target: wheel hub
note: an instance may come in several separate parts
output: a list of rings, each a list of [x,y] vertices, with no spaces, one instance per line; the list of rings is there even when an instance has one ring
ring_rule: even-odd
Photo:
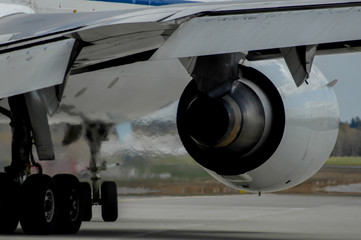
[[[70,199],[70,216],[72,221],[75,221],[77,219],[79,212],[79,196],[76,190],[74,189],[71,190],[69,201]]]
[[[51,189],[47,189],[46,194],[45,192],[44,210],[46,221],[49,223],[53,220],[54,216],[55,204],[55,200],[53,191]]]

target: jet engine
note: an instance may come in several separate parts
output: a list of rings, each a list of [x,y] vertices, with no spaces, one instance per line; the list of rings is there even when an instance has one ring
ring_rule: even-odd
[[[304,181],[320,169],[329,156],[334,146],[338,134],[339,118],[339,112],[336,98],[332,87],[320,71],[314,66],[307,82],[299,87],[296,86],[284,60],[280,59],[250,62],[246,61],[239,65],[239,79],[235,80],[227,93],[217,98],[210,97],[198,90],[196,81],[191,81],[185,89],[179,103],[177,117],[177,125],[179,134],[184,146],[190,155],[215,178],[232,187],[252,192],[267,192],[280,190],[291,187]]]

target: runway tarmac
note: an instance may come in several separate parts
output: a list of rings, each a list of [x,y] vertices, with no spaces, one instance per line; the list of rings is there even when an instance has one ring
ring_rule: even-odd
[[[94,217],[92,222],[85,222],[77,235],[28,236],[23,234],[20,227],[14,235],[0,236],[0,239],[61,239],[151,239],[205,239],[212,240],[221,239],[225,240],[246,239],[258,240],[269,239],[361,239],[361,197],[341,196],[315,196],[272,194],[265,194],[260,197],[256,195],[242,195],[220,196],[185,197],[167,197],[127,198],[119,199],[119,220],[114,223],[105,223],[101,221],[99,207],[93,208]]]

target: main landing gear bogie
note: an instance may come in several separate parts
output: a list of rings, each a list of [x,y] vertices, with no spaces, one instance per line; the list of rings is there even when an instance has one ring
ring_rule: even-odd
[[[68,174],[61,174],[51,177],[42,173],[42,168],[35,160],[32,152],[34,144],[37,151],[38,160],[55,160],[55,155],[52,143],[50,129],[47,119],[47,111],[36,92],[32,92],[7,98],[10,111],[0,106],[0,112],[9,117],[12,134],[11,164],[5,168],[5,173],[0,173],[0,234],[8,234],[14,232],[19,223],[26,234],[72,234],[78,231],[83,221],[90,221],[92,217],[92,205],[102,205],[102,214],[104,221],[114,221],[118,218],[117,205],[117,190],[115,182],[105,182],[100,185],[100,172],[106,169],[105,165],[99,165],[101,143],[106,140],[112,125],[99,122],[91,122],[86,124],[86,136],[90,148],[91,156],[89,169],[91,174],[92,186],[88,183],[80,183],[75,176]],[[37,168],[38,174],[31,174],[31,168]]]
[[[39,235],[48,234],[73,234],[78,232],[83,221],[90,221],[92,217],[92,208],[91,189],[90,184],[85,182],[81,183],[75,176],[68,174],[58,174],[53,177],[43,174],[35,174],[28,176],[22,185],[13,180],[7,173],[0,173],[0,188],[3,192],[0,196],[0,234],[9,234],[15,231],[19,222],[23,230],[27,234],[35,234]],[[118,217],[116,184],[113,182],[104,182],[101,186],[101,196],[102,214],[104,221],[115,221]]]

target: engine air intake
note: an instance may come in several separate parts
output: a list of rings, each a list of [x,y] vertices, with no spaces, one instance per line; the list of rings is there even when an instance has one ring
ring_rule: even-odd
[[[178,108],[177,121],[178,131],[181,139],[186,149],[193,158],[204,167],[219,174],[226,175],[237,175],[253,169],[264,163],[275,150],[281,139],[284,126],[284,111],[282,101],[275,87],[266,79],[262,78],[263,85],[246,79],[239,79],[233,82],[231,90],[223,96],[217,99],[209,97],[198,90],[196,82],[192,81],[186,88],[180,100]],[[265,83],[265,79],[269,83]]]

